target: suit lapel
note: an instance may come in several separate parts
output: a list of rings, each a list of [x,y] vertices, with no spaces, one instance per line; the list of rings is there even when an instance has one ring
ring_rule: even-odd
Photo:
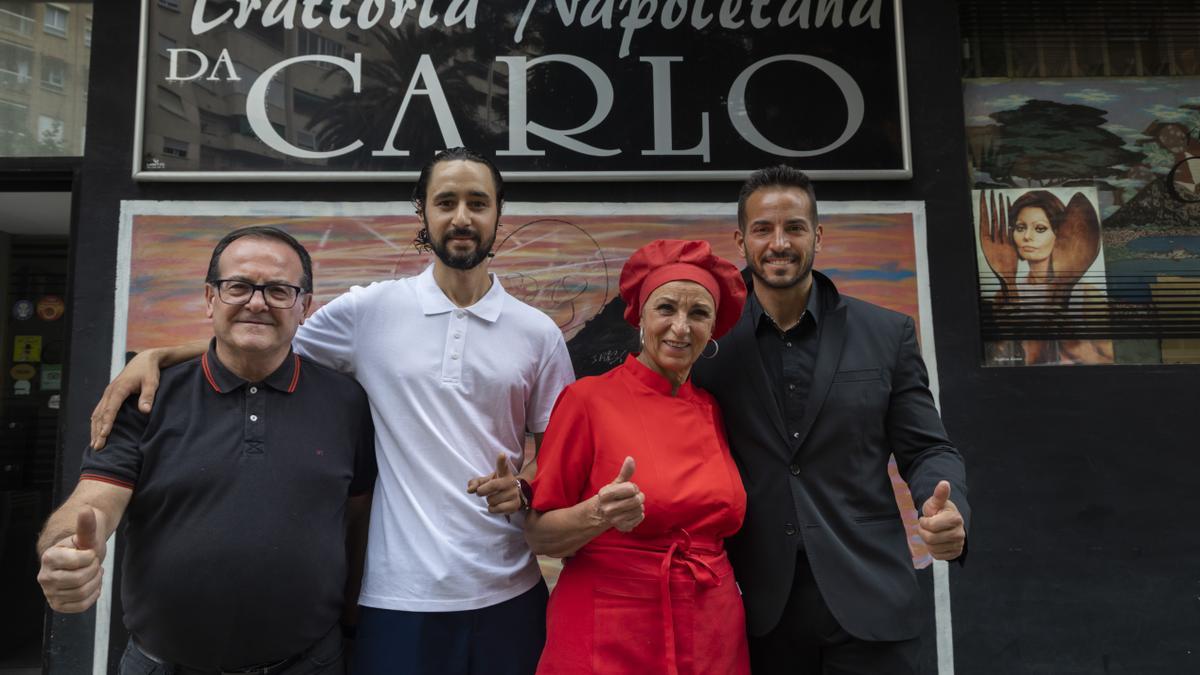
[[[799,426],[799,444],[795,447],[802,448],[829,392],[830,387],[839,364],[846,336],[846,306],[840,302],[828,312],[820,331],[817,358],[804,415]]]
[[[740,358],[739,366],[750,382],[749,388],[755,392],[760,410],[766,411],[772,425],[780,438],[786,442],[786,433],[783,420],[765,372],[754,331],[754,322],[748,309],[742,315],[738,322],[730,333],[733,348]]]

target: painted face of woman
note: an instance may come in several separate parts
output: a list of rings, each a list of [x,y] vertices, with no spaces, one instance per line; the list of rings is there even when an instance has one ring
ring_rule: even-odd
[[[697,283],[679,280],[666,283],[653,291],[643,305],[641,321],[643,338],[641,359],[645,364],[678,384],[685,380],[691,368],[704,349],[712,335],[716,314],[716,307],[711,295]]]
[[[1013,241],[1021,258],[1031,263],[1040,262],[1048,259],[1053,251],[1056,239],[1055,233],[1045,212],[1041,207],[1030,207],[1020,209],[1013,227]]]

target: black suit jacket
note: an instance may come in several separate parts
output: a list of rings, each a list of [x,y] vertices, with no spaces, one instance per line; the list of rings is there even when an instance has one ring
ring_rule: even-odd
[[[693,370],[694,382],[712,393],[721,405],[732,451],[740,469],[749,500],[743,529],[727,544],[744,597],[749,631],[761,636],[779,624],[793,582],[798,544],[802,543],[823,598],[845,631],[863,640],[892,641],[915,638],[921,630],[919,587],[887,468],[892,453],[919,509],[941,479],[952,483],[952,499],[968,524],[970,516],[962,457],[948,440],[931,394],[912,318],[838,293],[830,279],[814,271],[814,291],[822,294],[819,348],[805,415],[797,429],[786,429],[759,355],[752,317],[747,311],[721,342],[716,358],[699,360]]]

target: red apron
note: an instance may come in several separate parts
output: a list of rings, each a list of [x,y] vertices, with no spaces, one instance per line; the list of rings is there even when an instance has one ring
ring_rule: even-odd
[[[741,598],[721,540],[692,540],[685,530],[671,536],[650,539],[627,535],[597,539],[566,561],[548,608],[548,640],[537,672],[542,675],[593,673],[642,675],[664,673],[669,675],[722,674],[742,675],[750,672]]]

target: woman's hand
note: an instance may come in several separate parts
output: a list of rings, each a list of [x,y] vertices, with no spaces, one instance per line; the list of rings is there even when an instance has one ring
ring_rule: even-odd
[[[623,532],[629,532],[644,520],[644,495],[635,483],[629,482],[635,470],[635,460],[627,455],[616,478],[609,484],[601,488],[597,496],[596,510],[598,519],[604,524]]]
[[[997,205],[997,194],[993,190],[989,209],[988,193],[981,190],[979,209],[979,237],[983,253],[988,264],[1000,280],[1001,288],[998,294],[997,302],[1006,302],[1014,300],[1018,262],[1018,255],[1013,243],[1007,221],[1008,207],[1003,196],[998,197],[1000,203]]]

